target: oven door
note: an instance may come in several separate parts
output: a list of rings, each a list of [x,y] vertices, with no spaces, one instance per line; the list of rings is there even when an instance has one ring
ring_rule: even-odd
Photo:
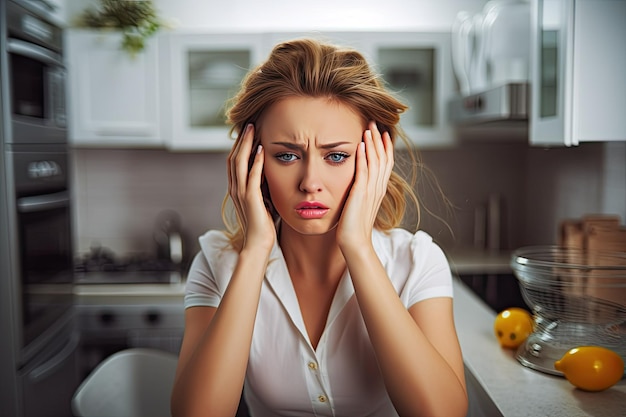
[[[8,40],[9,62],[9,73],[11,93],[11,105],[12,133],[10,142],[24,144],[59,143],[65,142],[67,134],[66,123],[65,71],[59,57],[55,54],[40,47],[20,40]]]
[[[62,53],[61,28],[45,20],[15,2],[7,2],[8,34],[6,41],[6,48],[8,60],[8,66],[10,101],[10,111],[12,123],[12,134],[8,139],[9,143],[29,144],[64,143],[67,135],[66,125],[65,71]]]
[[[27,346],[43,335],[71,311],[73,304],[73,263],[70,206],[69,194],[66,190],[53,193],[19,198],[17,201],[18,215],[22,296],[23,346]]]
[[[22,352],[22,361],[26,361],[44,347],[64,323],[71,319],[73,310],[73,247],[71,207],[68,183],[68,156],[66,146],[47,145],[45,149],[14,145],[9,155],[12,163],[15,188],[16,242],[18,246],[18,260],[19,311],[21,315],[19,330]]]

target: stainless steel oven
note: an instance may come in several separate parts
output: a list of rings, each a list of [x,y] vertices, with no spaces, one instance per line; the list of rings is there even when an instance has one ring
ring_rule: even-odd
[[[39,350],[35,344],[38,338],[47,331],[53,331],[53,326],[73,310],[73,277],[72,222],[68,181],[68,154],[64,145],[57,147],[50,146],[45,150],[35,150],[30,147],[14,146],[11,152],[16,199],[15,204],[17,231],[17,244],[19,248],[19,269],[22,310],[22,340],[24,348],[23,355],[25,361],[35,351]]]
[[[0,416],[31,417],[62,416],[71,415],[70,400],[79,383],[78,358],[80,339],[75,318],[73,288],[73,252],[71,191],[69,185],[69,154],[66,128],[64,71],[63,64],[62,29],[46,14],[45,3],[26,0],[0,0],[0,227],[0,335]]]

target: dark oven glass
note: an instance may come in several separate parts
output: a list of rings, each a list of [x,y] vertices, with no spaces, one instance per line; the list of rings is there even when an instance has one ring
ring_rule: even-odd
[[[44,111],[47,105],[45,94],[46,84],[45,80],[46,74],[46,67],[42,62],[19,55],[13,55],[10,60],[12,80],[12,107],[14,115],[32,117],[42,119],[46,116]]]
[[[40,47],[19,41],[14,41],[14,48],[9,50],[11,101],[12,116],[16,120],[29,123],[34,123],[44,126],[62,128],[66,128],[65,87],[65,69],[51,59],[47,59]],[[41,58],[37,53],[42,53]]]
[[[10,112],[13,123],[13,143],[60,143],[59,137],[63,135],[66,128],[65,83],[65,70],[62,49],[62,29],[15,2],[7,2],[6,9],[7,17],[7,36],[5,43],[8,60],[8,74],[10,94]],[[62,131],[53,133],[50,128]]]
[[[73,260],[72,249],[71,222],[67,192],[62,191],[51,194],[20,198],[18,204],[22,286],[23,328],[24,345],[28,345],[69,310],[72,306]]]

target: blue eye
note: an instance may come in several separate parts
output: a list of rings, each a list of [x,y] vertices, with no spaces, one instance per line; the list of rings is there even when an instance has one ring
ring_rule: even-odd
[[[280,161],[285,162],[291,162],[297,159],[297,156],[294,154],[292,153],[288,153],[284,152],[286,153],[281,153],[276,155],[275,157]]]
[[[331,162],[335,164],[339,164],[345,162],[345,161],[350,155],[346,153],[340,152],[333,152],[327,156],[327,159]]]

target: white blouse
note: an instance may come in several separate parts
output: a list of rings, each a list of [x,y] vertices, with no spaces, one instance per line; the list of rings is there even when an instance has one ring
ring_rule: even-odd
[[[325,328],[315,350],[310,343],[293,286],[280,247],[276,243],[271,254],[261,291],[244,386],[244,396],[252,417],[299,416],[367,416],[388,417],[397,415],[386,391],[348,273],[343,276],[333,299]],[[414,235],[403,229],[395,229],[387,233],[374,230],[373,239],[374,247],[402,302],[408,308],[421,300],[437,297],[452,297],[452,282],[450,268],[444,253],[425,232],[419,231]],[[239,254],[231,248],[225,235],[219,231],[209,231],[199,239],[201,249],[191,265],[186,285],[185,308],[197,306],[218,306],[229,282]]]

